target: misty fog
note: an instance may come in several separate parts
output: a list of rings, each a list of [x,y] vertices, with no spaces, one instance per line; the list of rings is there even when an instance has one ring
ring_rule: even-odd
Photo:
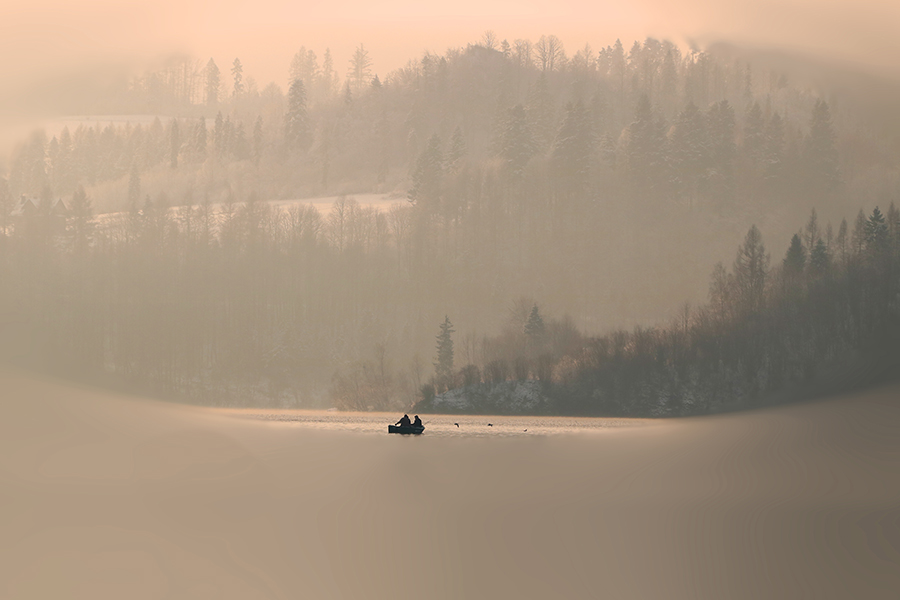
[[[641,2],[618,6],[580,2],[337,3],[121,2],[39,0],[0,8],[0,368],[0,596],[14,600],[137,598],[896,598],[900,583],[900,389],[900,4],[888,2]]]

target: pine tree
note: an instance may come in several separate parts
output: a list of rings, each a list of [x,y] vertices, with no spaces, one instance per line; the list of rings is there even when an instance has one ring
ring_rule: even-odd
[[[445,386],[449,385],[452,379],[454,364],[454,353],[452,335],[455,331],[447,315],[444,320],[440,327],[440,331],[436,338],[437,342],[436,346],[437,354],[434,364],[436,377],[439,386]]]
[[[408,192],[408,199],[417,205],[428,209],[434,212],[438,211],[442,194],[443,178],[443,159],[440,136],[433,134],[429,139],[426,147],[418,157],[415,169],[412,174],[413,187]]]
[[[590,116],[581,101],[566,105],[566,115],[557,136],[552,155],[552,163],[557,182],[557,187],[565,194],[572,194],[580,192],[587,187],[594,158],[594,152],[595,140],[591,124]]]
[[[843,218],[835,241],[836,250],[840,258],[840,265],[847,265],[849,255],[848,224],[846,218]]]
[[[528,97],[526,114],[528,119],[527,124],[531,134],[533,147],[536,152],[543,153],[552,142],[554,133],[553,129],[554,121],[553,99],[549,89],[546,73],[542,71],[530,92]]]
[[[242,76],[243,70],[241,62],[239,58],[235,58],[231,70],[233,78],[233,97],[238,98],[243,95],[244,90],[243,75]]]
[[[528,162],[534,153],[534,143],[523,106],[519,104],[508,110],[500,133],[498,145],[499,155],[503,160],[507,172],[514,181],[521,178]]]
[[[824,275],[830,270],[831,258],[824,239],[818,238],[814,247],[810,254],[810,272],[813,277],[820,277]]]
[[[523,331],[532,347],[539,347],[543,342],[545,334],[545,326],[536,304],[534,304],[527,320],[524,325]]]
[[[853,256],[857,258],[861,257],[866,249],[867,241],[867,220],[864,212],[861,208],[857,215],[852,236],[852,242]]]
[[[884,252],[889,246],[889,230],[884,215],[877,206],[865,224],[865,246],[870,255],[875,255]]]
[[[194,138],[194,150],[198,158],[201,162],[205,160],[208,142],[208,138],[206,124],[206,120],[204,117],[200,117],[196,126]]]
[[[645,192],[656,188],[666,176],[664,167],[663,150],[665,143],[664,130],[660,123],[655,120],[649,99],[646,94],[642,94],[636,105],[634,121],[627,127],[628,138],[626,148],[626,152],[629,176],[633,184],[638,192]]]
[[[733,268],[736,288],[741,308],[748,312],[757,312],[762,308],[765,295],[765,288],[769,262],[769,257],[766,253],[761,234],[754,224],[748,232],[743,245],[739,248]]]
[[[795,280],[799,278],[805,270],[806,260],[806,251],[798,234],[794,234],[791,240],[791,243],[783,262],[784,274],[790,280]]]
[[[317,98],[324,100],[329,100],[338,91],[338,76],[334,69],[333,59],[331,55],[330,50],[326,48],[323,58],[323,62],[317,83]]]
[[[804,234],[804,240],[806,248],[812,251],[815,247],[820,237],[818,222],[817,212],[815,208],[813,208],[808,221],[805,227]]]
[[[817,100],[812,113],[810,124],[810,131],[806,141],[805,154],[805,159],[809,175],[809,182],[813,189],[825,192],[829,192],[835,189],[841,181],[838,166],[838,155],[835,144],[835,137],[828,104],[822,100]]]
[[[371,79],[372,75],[371,71],[372,61],[367,51],[361,43],[355,50],[353,55],[350,60],[350,64],[348,72],[348,85],[351,81],[354,92],[362,90]]]
[[[699,192],[709,164],[709,143],[704,116],[693,102],[689,102],[677,119],[670,138],[670,157],[672,170],[673,186],[677,194],[687,199],[689,206],[693,206],[699,198]]]
[[[462,132],[461,127],[457,126],[454,130],[450,142],[450,146],[447,155],[447,169],[451,172],[458,172],[467,153],[466,143]]]
[[[297,77],[292,83],[288,95],[288,106],[285,115],[285,129],[284,134],[286,146],[291,153],[307,148],[309,140],[309,122],[306,91],[303,81]]]

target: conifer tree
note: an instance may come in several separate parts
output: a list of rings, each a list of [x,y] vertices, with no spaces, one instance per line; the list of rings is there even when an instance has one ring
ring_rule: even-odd
[[[318,99],[327,100],[331,99],[338,89],[338,76],[334,69],[333,59],[330,52],[330,49],[326,48],[323,58],[322,68],[317,81],[317,89]]]
[[[856,218],[852,235],[852,243],[853,254],[856,259],[862,256],[866,248],[867,242],[867,220],[864,211],[860,209]]]
[[[704,116],[693,102],[689,102],[679,115],[671,134],[670,143],[670,157],[672,169],[673,186],[677,193],[687,199],[689,206],[693,207],[699,197],[699,193],[709,162],[709,143]]]
[[[846,266],[849,254],[848,225],[846,218],[843,218],[837,235],[835,241],[836,252],[840,258],[840,264]]]
[[[824,239],[818,238],[814,247],[810,254],[810,272],[813,277],[821,277],[829,271],[831,262],[831,258]]]
[[[806,251],[798,234],[794,234],[791,240],[791,243],[783,262],[784,274],[790,280],[796,280],[804,272],[806,261]]]
[[[198,158],[201,162],[205,160],[207,148],[208,140],[206,124],[206,120],[204,117],[200,117],[196,126],[194,138],[194,150]]]
[[[765,295],[766,278],[768,274],[769,258],[765,251],[761,234],[754,224],[748,232],[743,245],[739,248],[733,268],[736,288],[742,310],[749,312],[756,312],[762,308]]]
[[[525,167],[534,153],[534,143],[523,106],[519,104],[508,110],[500,134],[499,145],[499,155],[503,159],[508,174],[514,180],[520,179],[524,173]]]
[[[824,100],[817,100],[812,113],[810,124],[810,131],[806,141],[805,158],[809,172],[810,184],[814,189],[826,192],[834,190],[840,182],[840,176],[838,166],[838,155],[835,143],[835,137],[828,105]]]
[[[866,250],[872,255],[880,254],[888,248],[889,244],[889,232],[885,217],[877,206],[865,224],[865,242]]]
[[[285,125],[284,132],[285,142],[289,152],[295,152],[306,148],[309,141],[309,122],[306,89],[302,79],[298,78],[293,80],[288,95],[288,106],[285,115]]]
[[[367,51],[361,43],[355,50],[353,55],[350,60],[350,64],[348,72],[348,84],[352,83],[353,90],[358,92],[364,88],[371,79],[372,75],[371,71],[372,61]]]
[[[463,135],[461,127],[457,126],[454,130],[450,142],[450,146],[447,155],[447,169],[451,172],[458,172],[467,153],[466,143]]]
[[[534,304],[524,325],[523,331],[531,346],[536,348],[540,346],[543,342],[545,334],[545,327],[543,319],[540,314],[537,305]]]
[[[239,58],[235,58],[231,70],[233,78],[233,97],[238,98],[243,95],[244,90],[243,75],[243,70],[241,62]]]
[[[663,149],[665,142],[664,130],[660,123],[655,120],[649,99],[646,94],[642,94],[636,104],[634,121],[628,126],[628,139],[626,149],[627,162],[630,179],[638,192],[645,192],[657,187],[665,176]]]
[[[455,331],[449,317],[445,315],[445,320],[440,326],[440,331],[436,338],[437,342],[436,347],[437,355],[434,363],[436,379],[440,386],[446,386],[451,383],[454,365],[454,353],[452,335]]]
[[[557,181],[557,187],[567,194],[576,193],[586,188],[594,158],[594,151],[595,141],[589,114],[581,101],[566,105],[566,115],[557,136],[552,155],[552,162]]]
[[[443,178],[443,160],[440,137],[435,133],[429,138],[427,146],[418,157],[415,169],[412,174],[413,187],[408,191],[408,198],[412,203],[432,211],[438,211],[442,192]]]

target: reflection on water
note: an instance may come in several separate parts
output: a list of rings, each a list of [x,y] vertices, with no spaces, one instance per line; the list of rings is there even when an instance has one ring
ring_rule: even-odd
[[[598,432],[612,428],[642,426],[654,422],[646,419],[564,417],[540,416],[441,415],[420,415],[426,428],[423,436],[434,437],[505,437]],[[388,425],[396,422],[401,415],[392,413],[375,413],[293,410],[221,409],[226,414],[241,418],[283,423],[293,426],[335,431],[343,431],[372,434],[386,434]]]

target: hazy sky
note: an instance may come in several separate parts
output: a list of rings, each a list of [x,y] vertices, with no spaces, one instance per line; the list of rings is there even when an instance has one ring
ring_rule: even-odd
[[[0,48],[5,58],[0,68],[8,90],[59,71],[71,73],[88,65],[150,61],[172,52],[186,52],[204,60],[212,55],[223,68],[237,55],[245,65],[245,74],[253,77],[262,85],[273,80],[284,87],[291,55],[303,44],[321,54],[330,45],[339,71],[343,76],[351,49],[362,41],[370,50],[377,73],[384,74],[427,49],[438,52],[479,39],[486,29],[493,29],[500,39],[533,38],[551,32],[563,39],[570,54],[588,41],[596,49],[621,37],[625,43],[650,35],[682,42],[688,39],[707,41],[723,39],[748,44],[784,47],[832,55],[874,67],[900,69],[900,3],[895,0],[693,0],[681,3],[659,0],[610,1],[598,0],[456,0],[443,3],[408,0],[307,2],[294,0],[162,0],[131,2],[116,0],[34,0],[27,2],[4,0],[0,13]]]

